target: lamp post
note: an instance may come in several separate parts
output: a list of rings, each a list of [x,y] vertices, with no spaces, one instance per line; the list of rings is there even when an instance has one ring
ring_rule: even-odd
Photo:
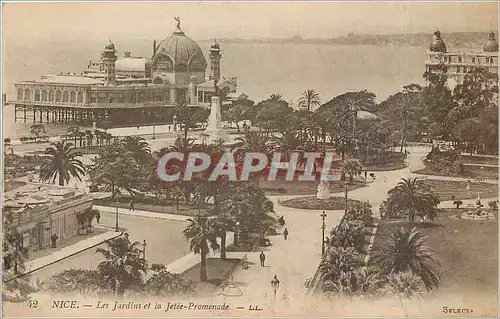
[[[239,234],[240,222],[236,222],[235,225],[235,231],[234,238],[233,242],[235,246],[238,245],[239,238]]]
[[[116,207],[115,222],[115,232],[119,232],[118,223],[118,201],[115,201]]]
[[[326,226],[325,224],[325,220],[327,216],[327,215],[324,210],[321,215],[322,219],[322,227],[321,225],[322,233],[322,256],[324,256],[325,252],[325,230]]]
[[[142,247],[143,245],[143,258],[145,261],[146,257],[146,248],[147,244],[146,240],[143,240]]]
[[[271,280],[271,285],[274,291],[274,297],[276,300],[277,289],[278,291],[280,282],[276,275],[274,275],[274,277],[272,281]]]
[[[347,214],[348,208],[348,182],[346,182],[344,183],[345,187],[345,214]]]
[[[155,136],[155,125],[153,125],[153,134],[152,138],[154,141],[156,137]]]

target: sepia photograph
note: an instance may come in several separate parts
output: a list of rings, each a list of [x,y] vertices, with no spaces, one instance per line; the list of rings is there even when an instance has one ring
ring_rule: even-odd
[[[499,294],[498,251],[498,221],[499,1],[364,1],[273,1],[44,2],[2,1],[1,107],[2,129],[2,317],[72,318],[239,317],[436,317],[498,317]]]

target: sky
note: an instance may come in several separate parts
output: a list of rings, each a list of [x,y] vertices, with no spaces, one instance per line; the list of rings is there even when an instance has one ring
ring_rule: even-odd
[[[4,40],[30,41],[34,39],[48,40],[55,37],[62,39],[76,38],[87,39],[124,38],[161,39],[171,34],[175,27],[174,16],[181,16],[181,25],[186,34],[195,39],[230,38],[284,38],[299,34],[304,38],[328,38],[346,35],[350,32],[369,34],[414,33],[431,33],[438,28],[441,32],[465,31],[485,31],[498,29],[498,2],[312,2],[192,2],[119,2],[27,3],[3,3],[2,21]]]

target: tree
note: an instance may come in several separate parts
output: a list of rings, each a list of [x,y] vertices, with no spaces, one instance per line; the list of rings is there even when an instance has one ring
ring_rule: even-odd
[[[144,284],[144,291],[147,295],[162,296],[171,296],[175,294],[192,294],[195,290],[196,286],[195,283],[188,278],[181,274],[170,273],[163,264],[153,264],[150,270],[154,272]]]
[[[151,151],[149,145],[144,138],[137,136],[127,136],[121,140],[122,145],[127,151],[131,152],[134,157],[138,163],[145,166],[149,164],[151,159]]]
[[[358,271],[341,272],[340,276],[335,280],[329,280],[323,283],[323,292],[332,293],[343,296],[353,298],[373,297],[379,295],[383,292],[384,282],[384,278],[380,274],[377,269],[371,268]]]
[[[282,102],[283,100],[283,98],[281,94],[274,93],[272,94],[271,94],[268,100],[268,101],[275,102]]]
[[[221,252],[220,257],[222,260],[226,260],[227,256],[226,255],[226,242],[227,232],[233,230],[235,224],[234,219],[231,215],[227,213],[221,212],[215,218],[211,220],[211,224],[214,230],[216,235],[221,238],[220,249]]]
[[[299,106],[303,107],[307,109],[307,111],[311,111],[311,109],[317,106],[321,105],[320,99],[318,93],[312,89],[308,89],[308,90],[303,91],[301,96],[299,100]]]
[[[184,196],[184,192],[181,187],[180,185],[176,185],[171,188],[169,193],[172,199],[173,198],[175,200],[176,204],[176,209],[177,211],[179,210],[179,206],[180,198],[181,200]]]
[[[3,264],[2,273],[3,279],[2,300],[10,302],[24,302],[29,299],[31,294],[36,291],[30,281],[30,276],[25,274],[26,269],[24,263],[27,257],[26,251],[21,246],[22,235],[14,225],[15,217],[13,213],[6,210],[4,210],[2,214],[3,224],[4,243],[3,258]]]
[[[118,295],[123,295],[126,290],[132,287],[137,286],[142,284],[142,277],[147,268],[147,263],[140,255],[141,251],[139,242],[130,242],[127,238],[119,237],[107,242],[107,249],[103,248],[97,248],[96,252],[102,255],[106,259],[98,265],[98,270],[102,277],[104,282],[108,283]]]
[[[112,195],[113,201],[117,194],[121,193],[122,189],[132,194],[136,193],[142,181],[146,180],[146,171],[142,170],[132,153],[124,148],[120,143],[115,143],[107,147],[99,150],[99,156],[95,158],[89,172],[91,182],[94,187],[102,187],[104,191],[109,191]]]
[[[179,103],[175,105],[175,116],[177,116],[177,120],[182,126],[184,133],[184,140],[188,140],[188,131],[196,127],[198,122],[205,122],[209,115],[209,111],[200,107],[193,107],[189,106],[185,103]]]
[[[84,131],[87,142],[87,147],[92,147],[93,145],[93,141],[94,135],[91,130],[86,130]]]
[[[452,203],[457,206],[456,207],[458,210],[460,207],[463,203],[464,202],[460,200],[456,200]]]
[[[41,289],[48,292],[58,294],[71,294],[77,292],[86,295],[92,295],[109,292],[111,290],[104,283],[103,279],[100,272],[96,270],[80,269],[69,269],[53,275],[41,283]]]
[[[325,258],[321,262],[319,268],[321,274],[324,281],[325,282],[331,281],[334,282],[341,278],[342,273],[346,273],[351,272],[356,270],[360,264],[359,256],[359,252],[353,247],[331,246],[328,251]]]
[[[410,271],[419,276],[424,285],[429,291],[439,286],[439,277],[435,269],[441,264],[436,258],[435,253],[427,244],[425,235],[414,228],[408,229],[401,227],[392,233],[390,238],[381,249],[376,251],[372,259],[373,264],[379,267],[383,273],[388,275],[399,272]]]
[[[388,192],[389,196],[387,200],[385,209],[386,213],[389,218],[403,214],[407,214],[409,218],[409,223],[414,223],[415,214],[424,217],[429,217],[432,221],[435,216],[437,206],[440,202],[438,197],[424,184],[423,180],[416,178],[402,178],[395,188],[392,189]]]
[[[40,181],[48,182],[49,181],[54,183],[57,177],[59,186],[64,186],[64,182],[69,183],[70,177],[74,177],[81,181],[81,177],[80,176],[85,174],[84,164],[77,158],[83,156],[73,148],[73,144],[63,141],[61,142],[55,142],[51,143],[51,147],[46,148],[45,153],[48,157],[43,162],[40,169]]]
[[[32,124],[30,128],[31,134],[35,135],[35,138],[39,138],[41,134],[41,133],[45,134],[45,129],[44,125],[40,124]]]
[[[362,167],[358,160],[352,159],[348,159],[350,160],[345,160],[341,165],[341,169],[343,173],[349,175],[349,183],[352,184],[353,182],[353,177],[361,174],[362,172]]]
[[[276,130],[282,132],[286,130],[287,124],[288,123],[284,123],[283,118],[292,113],[293,113],[293,109],[289,107],[286,102],[281,103],[273,100],[268,100],[270,101],[265,101],[261,104],[260,109],[256,115],[254,120],[255,124],[259,126],[259,128],[266,130],[268,133]]]
[[[248,109],[248,106],[241,104],[233,104],[229,109],[227,113],[229,121],[234,122],[237,128],[238,132],[240,132],[240,129],[239,122],[246,119],[246,118],[245,114]]]
[[[218,250],[219,246],[217,242],[217,237],[208,218],[204,216],[197,216],[196,218],[188,219],[189,225],[184,229],[183,233],[190,245],[190,250],[197,254],[201,254],[200,273],[200,281],[205,282],[207,281],[206,261],[206,257],[210,249],[214,250]]]
[[[73,137],[74,137],[74,144],[76,148],[77,143],[77,139],[79,135],[80,131],[79,127],[77,126],[72,126],[68,128],[67,134]]]
[[[447,67],[443,61],[436,65],[426,71],[423,76],[427,83],[427,86],[423,88],[422,96],[426,111],[422,114],[429,114],[430,122],[443,123],[447,115],[456,105],[451,92],[447,85]]]
[[[421,281],[420,277],[411,271],[402,271],[400,272],[392,273],[387,276],[387,284],[385,288],[386,293],[393,296],[397,296],[401,299],[410,299],[419,294],[421,289]]]

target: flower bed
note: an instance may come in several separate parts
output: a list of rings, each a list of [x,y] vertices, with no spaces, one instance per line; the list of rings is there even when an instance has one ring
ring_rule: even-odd
[[[318,199],[314,196],[310,196],[308,197],[303,197],[295,198],[287,200],[279,203],[282,205],[288,207],[303,209],[320,210],[340,210],[345,209],[345,197],[331,197],[327,199]],[[352,206],[360,203],[360,201],[348,199],[348,206]]]

